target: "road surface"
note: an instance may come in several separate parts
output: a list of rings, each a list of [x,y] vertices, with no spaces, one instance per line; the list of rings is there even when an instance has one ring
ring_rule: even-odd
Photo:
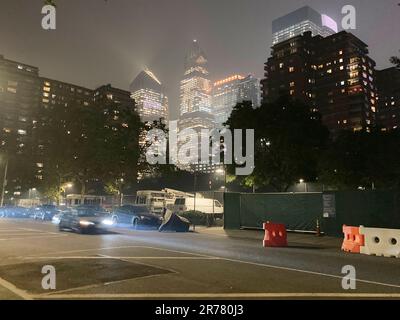
[[[289,234],[289,248],[262,248],[262,233],[252,231],[239,231],[225,232],[219,229],[202,229],[198,231],[182,234],[151,231],[138,231],[119,228],[105,234],[82,235],[59,231],[53,224],[25,220],[0,219],[0,299],[250,299],[297,298],[400,298],[400,259],[377,257],[344,253],[340,251],[340,239],[318,238],[312,235]],[[343,290],[341,269],[347,265],[355,266],[357,274],[356,290]],[[56,273],[56,290],[44,290],[41,284],[44,276],[41,272],[44,265],[54,266]]]

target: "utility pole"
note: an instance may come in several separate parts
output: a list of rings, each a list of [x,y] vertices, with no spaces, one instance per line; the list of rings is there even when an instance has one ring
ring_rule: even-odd
[[[3,207],[4,203],[4,201],[5,189],[7,185],[7,181],[8,165],[8,157],[6,157],[5,167],[4,172],[3,181],[1,194],[0,207]]]
[[[196,192],[197,178],[196,167],[194,170],[194,213],[196,210]]]

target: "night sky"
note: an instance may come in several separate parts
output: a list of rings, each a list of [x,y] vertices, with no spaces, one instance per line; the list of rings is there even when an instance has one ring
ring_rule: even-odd
[[[179,82],[183,72],[184,56],[193,38],[197,39],[208,57],[211,79],[216,80],[234,73],[253,74],[260,78],[263,74],[263,64],[269,55],[271,43],[271,21],[304,5],[308,5],[340,22],[342,7],[347,4],[353,4],[357,10],[357,29],[354,33],[370,46],[370,53],[380,69],[389,66],[388,58],[398,53],[400,46],[400,8],[397,4],[400,0],[348,0],[342,1],[322,0],[318,1],[296,0],[109,0],[57,0],[57,31],[46,31],[41,28],[41,8],[44,0],[0,0],[0,53],[7,58],[40,67],[40,75],[92,88],[108,83],[123,89],[128,89],[130,83],[144,66],[148,66],[164,84],[169,97],[172,118],[176,118],[179,102]]]

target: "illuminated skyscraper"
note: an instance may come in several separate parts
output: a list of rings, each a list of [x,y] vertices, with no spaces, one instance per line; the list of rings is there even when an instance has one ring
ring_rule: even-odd
[[[337,24],[333,19],[326,15],[322,14],[307,6],[306,6],[277,19],[272,22],[273,36],[273,45],[284,41],[299,35],[302,35],[304,32],[311,31],[313,37],[314,36],[319,35],[323,37],[326,37],[338,32],[338,28]]]
[[[207,58],[205,54],[198,44],[197,40],[194,40],[185,60],[185,69],[184,76],[180,84],[180,107],[179,130],[192,129],[200,136],[202,129],[213,129],[215,126],[214,115],[211,109],[211,96],[212,86],[207,68]],[[200,163],[191,168],[197,171],[210,172],[213,166],[210,166],[206,163]]]
[[[184,77],[180,85],[180,115],[192,112],[211,112],[211,82],[209,79],[209,73],[206,68],[207,62],[207,57],[199,46],[197,41],[194,40],[185,60],[185,70]]]
[[[260,89],[259,80],[251,75],[246,77],[239,75],[234,75],[225,79],[215,82],[213,89],[212,105],[215,115],[215,121],[218,126],[220,126],[227,121],[232,111],[236,104],[245,101],[251,101],[254,107],[258,107],[260,103]]]
[[[146,69],[139,74],[133,81],[130,87],[132,97],[135,101],[137,110],[143,122],[151,122],[155,120],[163,119],[167,122],[168,118],[168,97],[163,93],[162,84],[154,74],[150,70]]]

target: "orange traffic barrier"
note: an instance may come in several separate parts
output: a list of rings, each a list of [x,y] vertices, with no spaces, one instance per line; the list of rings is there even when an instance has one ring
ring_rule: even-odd
[[[360,228],[358,227],[354,227],[343,225],[344,240],[342,246],[342,250],[346,252],[356,253],[360,253],[360,251],[361,247],[365,245],[365,240],[364,235],[360,234]]]
[[[263,243],[264,248],[265,247],[285,247],[288,245],[287,240],[287,234],[285,225],[281,224],[277,224],[268,222],[263,224],[263,228],[265,231],[265,235]]]

